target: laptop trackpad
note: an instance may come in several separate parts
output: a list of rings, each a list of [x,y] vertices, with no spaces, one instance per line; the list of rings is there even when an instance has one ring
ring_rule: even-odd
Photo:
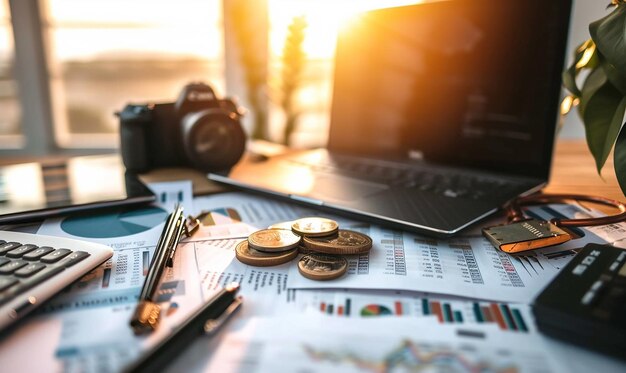
[[[337,176],[316,176],[313,189],[310,196],[323,200],[352,201],[386,190],[388,187],[384,185],[348,178]]]

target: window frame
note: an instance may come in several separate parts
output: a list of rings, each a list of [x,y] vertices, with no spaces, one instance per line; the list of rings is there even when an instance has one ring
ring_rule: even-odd
[[[116,145],[111,146],[110,135],[108,141],[90,141],[90,144],[82,141],[69,141],[64,134],[58,133],[58,126],[66,124],[65,111],[61,106],[65,105],[64,93],[62,87],[56,86],[52,74],[57,67],[52,54],[50,36],[47,29],[47,6],[44,0],[8,0],[9,10],[14,41],[14,69],[17,86],[17,96],[21,112],[20,125],[21,135],[2,136],[0,143],[8,146],[0,149],[0,157],[34,157],[50,155],[66,156],[114,153],[120,151]],[[237,92],[244,88],[239,66],[229,44],[233,42],[229,20],[224,20],[225,79],[227,92]],[[240,0],[221,0],[223,10],[227,3]],[[261,0],[261,8],[267,7],[267,0]],[[12,141],[16,145],[10,147]],[[224,11],[224,17],[229,15]]]

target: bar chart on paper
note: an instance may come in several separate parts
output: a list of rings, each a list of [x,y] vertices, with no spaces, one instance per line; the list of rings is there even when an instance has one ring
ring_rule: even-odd
[[[419,297],[405,293],[372,295],[361,292],[339,291],[298,291],[295,296],[296,307],[301,311],[313,313],[321,313],[332,316],[356,318],[369,318],[397,316],[420,317],[431,317],[440,324],[493,324],[504,330],[520,332],[528,332],[532,325],[527,305],[426,297]]]

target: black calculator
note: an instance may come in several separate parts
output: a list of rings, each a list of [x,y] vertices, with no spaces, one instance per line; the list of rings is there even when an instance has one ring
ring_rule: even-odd
[[[583,248],[535,300],[532,308],[539,331],[547,335],[602,352],[626,359],[626,250],[607,245],[589,244]]]

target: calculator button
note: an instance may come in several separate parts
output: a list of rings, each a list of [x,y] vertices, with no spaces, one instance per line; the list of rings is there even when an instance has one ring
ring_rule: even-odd
[[[37,248],[38,247],[36,245],[28,244],[21,246],[6,253],[6,257],[13,258],[19,258],[26,253],[27,253]]]
[[[18,282],[18,280],[12,277],[0,277],[0,291],[2,291]]]
[[[18,284],[13,286],[9,288],[4,291],[0,292],[0,304],[13,299],[19,294],[33,287],[55,275],[64,270],[64,267],[55,266],[51,267],[48,267],[38,272],[34,275],[30,277],[21,280]]]
[[[0,267],[0,274],[10,274],[12,273],[18,269],[27,265],[28,263],[22,260],[15,260]]]
[[[77,263],[90,256],[90,254],[82,251],[77,251],[66,257],[63,261],[59,262],[58,265],[63,266],[67,268]]]
[[[585,305],[590,305],[593,301],[595,297],[596,293],[592,291],[587,291],[581,300],[581,303]]]
[[[46,263],[53,263],[63,258],[71,253],[71,250],[67,249],[58,249],[41,258],[41,262]]]
[[[50,266],[38,272],[34,275],[25,279],[21,282],[20,286],[17,287],[16,292],[17,293],[21,292],[35,286],[41,282],[42,282],[64,270],[64,267],[56,266]]]
[[[29,252],[24,255],[23,255],[22,259],[27,260],[38,260],[45,255],[55,250],[54,249],[54,248],[47,246],[42,246],[33,251]]]
[[[592,285],[590,289],[595,292],[597,292],[601,289],[602,289],[605,284],[606,283],[600,280],[596,280],[598,281],[595,281],[593,285]]]
[[[45,264],[39,263],[32,263],[15,271],[14,275],[20,277],[28,277],[42,270],[46,267]]]
[[[587,267],[587,266],[579,264],[572,270],[572,273],[575,275],[582,275],[585,271]]]
[[[14,249],[22,245],[20,244],[22,243],[14,242],[9,242],[0,245],[0,254],[4,255],[5,253]]]
[[[614,272],[618,267],[620,263],[621,262],[616,261],[612,263],[609,269],[612,272]]]
[[[0,258],[0,266],[4,266],[2,265],[9,263],[11,260],[7,258],[1,257]]]

